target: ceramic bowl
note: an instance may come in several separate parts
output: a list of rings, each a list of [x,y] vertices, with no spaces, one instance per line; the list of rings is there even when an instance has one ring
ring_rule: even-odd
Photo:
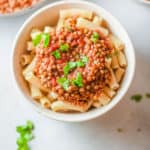
[[[89,120],[94,118],[99,117],[113,108],[123,97],[126,93],[128,89],[131,84],[134,74],[135,68],[135,58],[134,49],[131,41],[126,31],[123,26],[119,23],[119,21],[106,10],[100,6],[97,5],[93,3],[84,1],[78,1],[70,2],[62,1],[60,2],[56,2],[48,5],[42,8],[36,12],[30,17],[28,18],[22,26],[17,35],[13,45],[12,58],[12,73],[14,78],[15,84],[18,88],[19,90],[25,98],[26,102],[27,101],[42,114],[43,114],[48,117],[51,118],[62,121],[77,122]],[[117,36],[124,42],[125,46],[125,54],[127,58],[128,66],[127,66],[125,75],[120,88],[119,89],[116,96],[115,96],[109,104],[103,107],[90,110],[88,112],[80,113],[61,113],[53,112],[49,110],[43,108],[31,98],[27,85],[23,78],[22,74],[22,70],[20,65],[19,63],[21,54],[23,53],[26,47],[26,43],[29,39],[29,35],[32,28],[34,27],[41,28],[45,26],[46,25],[55,25],[58,19],[59,15],[59,11],[60,9],[64,9],[66,8],[77,8],[88,9],[95,12],[97,15],[101,15],[108,23],[109,27],[113,33]]]

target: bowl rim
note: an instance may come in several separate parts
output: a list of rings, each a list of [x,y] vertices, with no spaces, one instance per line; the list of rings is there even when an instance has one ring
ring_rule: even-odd
[[[83,1],[67,1],[69,2],[63,1],[58,1],[45,6],[38,10],[29,17],[23,24],[16,35],[16,36],[13,42],[12,52],[11,59],[11,72],[13,79],[14,86],[18,89],[18,90],[24,97],[29,104],[39,112],[45,116],[46,116],[49,118],[60,121],[69,122],[79,122],[91,120],[100,116],[101,116],[112,109],[118,103],[119,103],[127,92],[132,82],[135,72],[135,65],[136,61],[135,56],[135,51],[132,43],[130,39],[128,34],[125,29],[116,18],[112,15],[106,10],[102,7],[95,4],[91,2]],[[127,83],[123,86],[125,86],[121,93],[114,96],[119,98],[115,101],[112,100],[108,105],[104,106],[103,105],[103,109],[99,108],[96,108],[96,111],[90,114],[83,113],[79,113],[79,115],[75,117],[71,117],[71,116],[68,112],[68,114],[53,112],[49,110],[43,109],[42,107],[38,107],[32,102],[28,100],[27,96],[23,90],[21,90],[20,86],[17,80],[16,73],[15,75],[14,61],[15,49],[17,42],[20,37],[20,35],[28,23],[36,16],[46,10],[58,5],[62,5],[63,4],[81,4],[90,5],[91,7],[103,10],[111,19],[115,21],[122,30],[126,36],[129,44],[132,50],[132,54],[133,58],[132,63],[132,69],[129,74],[130,75],[127,79]]]

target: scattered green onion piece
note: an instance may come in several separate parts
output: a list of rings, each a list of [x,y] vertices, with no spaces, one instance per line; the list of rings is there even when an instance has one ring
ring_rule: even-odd
[[[145,94],[146,98],[150,98],[150,93],[147,93]]]
[[[18,138],[17,141],[17,145],[19,146],[23,146],[24,144],[25,142],[26,144],[26,140],[23,138]]]
[[[33,45],[36,46],[39,44],[42,38],[42,34],[37,34],[32,40]]]
[[[49,45],[50,39],[50,34],[46,33],[44,33],[43,35],[42,33],[42,38],[44,42],[43,45],[44,43],[44,48],[45,48]]]
[[[76,78],[72,81],[75,86],[82,87],[83,85],[83,81],[82,76],[80,72],[78,72]]]
[[[29,129],[33,129],[34,127],[33,123],[29,120],[27,122],[27,128]]]
[[[142,95],[140,94],[136,94],[132,96],[131,99],[132,100],[134,100],[136,102],[140,102],[142,99]]]
[[[80,60],[76,62],[77,67],[83,67],[84,66],[84,62]]]
[[[64,74],[67,75],[68,75],[69,71],[77,66],[76,63],[77,62],[68,62],[65,66],[63,70],[64,70]]]
[[[123,132],[123,129],[122,128],[118,128],[117,131],[119,132]]]
[[[50,41],[50,35],[47,33],[40,34],[42,33],[38,34],[34,37],[32,41],[35,47],[36,46],[39,44],[42,39],[43,39],[44,48],[46,48],[48,45]]]
[[[30,150],[29,146],[27,145],[29,144],[25,144],[23,145],[16,150]]]
[[[58,84],[59,84],[66,90],[68,90],[70,82],[67,78],[63,77],[62,77],[57,80]]]
[[[52,52],[52,54],[56,59],[60,59],[61,58],[61,54],[60,54],[59,50],[54,50],[56,51]]]
[[[93,43],[97,42],[97,41],[100,37],[98,33],[96,32],[94,32],[91,37],[91,41],[95,42]]]
[[[63,53],[64,52],[68,51],[69,47],[69,45],[67,44],[62,44],[60,45],[60,49]]]
[[[16,142],[18,146],[18,150],[29,150],[30,149],[28,145],[28,142],[32,140],[34,138],[32,133],[33,127],[34,129],[33,123],[31,121],[27,121],[26,125],[21,126],[17,126],[16,129],[16,130],[20,135]]]
[[[82,58],[82,62],[85,64],[88,63],[88,57],[87,56],[83,56]]]
[[[26,133],[25,135],[24,133],[24,137],[27,141],[31,141],[34,137],[32,133]]]
[[[69,62],[65,65],[64,70],[64,74],[67,75],[69,74],[67,73],[69,73],[71,69],[73,69],[77,67],[82,67],[88,62],[88,58],[85,56],[83,56],[81,60],[74,62]]]

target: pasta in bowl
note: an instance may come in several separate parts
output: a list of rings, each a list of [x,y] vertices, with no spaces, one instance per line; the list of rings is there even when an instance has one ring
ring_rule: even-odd
[[[45,20],[39,27],[32,25],[26,29],[28,33],[24,40],[24,47],[17,57],[18,66],[20,71],[22,82],[26,84],[25,90],[28,91],[28,96],[32,98],[33,102],[33,98],[36,104],[38,103],[52,113],[51,110],[61,115],[73,115],[73,121],[76,116],[90,113],[100,109],[104,111],[116,98],[122,86],[125,76],[128,71],[128,66],[129,62],[126,55],[126,46],[123,40],[113,33],[108,22],[106,21],[104,16],[88,8],[82,8],[74,6],[72,7],[68,6],[65,8],[64,6],[56,8],[57,12],[57,17],[55,17],[54,22],[45,24]],[[68,2],[71,4],[83,3],[88,5],[90,3],[84,2]],[[64,5],[66,2],[59,2],[58,5]],[[81,113],[74,113],[72,112],[83,112]],[[63,112],[70,112],[66,113]]]

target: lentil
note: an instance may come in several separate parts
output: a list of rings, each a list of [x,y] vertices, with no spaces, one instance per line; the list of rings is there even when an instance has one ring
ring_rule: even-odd
[[[20,10],[31,6],[39,2],[41,0],[0,0],[0,14],[4,14],[11,13],[18,11],[20,11]]]
[[[54,92],[56,92],[58,96],[58,99],[78,104],[82,104],[91,99],[97,100],[103,89],[110,77],[110,71],[106,68],[105,63],[105,57],[112,52],[113,48],[110,40],[106,37],[100,32],[94,30],[79,28],[76,27],[75,24],[77,17],[67,19],[70,24],[71,30],[67,30],[64,28],[62,28],[51,36],[51,39],[48,48],[42,48],[41,42],[36,49],[36,66],[34,70],[35,74],[40,80],[46,88],[48,88]],[[56,82],[58,79],[64,77],[64,68],[68,62],[75,62],[81,60],[83,56],[87,57],[87,61],[84,66],[72,68],[66,76],[69,81],[69,86],[67,90],[66,90]],[[68,44],[68,50],[64,52],[60,50],[61,57],[57,59],[51,54],[55,51],[59,49],[61,44]],[[82,80],[82,84],[78,87],[71,82],[75,79],[80,72]],[[95,43],[91,41],[91,35],[96,32],[99,36]],[[41,49],[39,51],[39,45]],[[44,77],[42,76],[44,72]]]

